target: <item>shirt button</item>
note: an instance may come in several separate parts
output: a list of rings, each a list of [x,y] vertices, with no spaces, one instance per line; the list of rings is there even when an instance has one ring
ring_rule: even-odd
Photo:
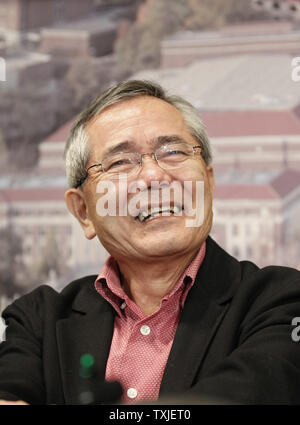
[[[120,309],[124,309],[126,306],[126,302],[125,301],[120,305]]]
[[[144,326],[141,326],[140,331],[142,335],[149,335],[150,331],[150,327],[146,325],[142,325]]]
[[[136,398],[137,394],[137,390],[134,388],[129,388],[127,391],[127,396],[132,399],[135,398]]]

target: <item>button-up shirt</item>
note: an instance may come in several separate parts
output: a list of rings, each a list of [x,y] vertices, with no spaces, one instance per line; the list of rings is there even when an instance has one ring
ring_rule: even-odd
[[[152,314],[147,316],[141,310],[125,293],[120,282],[120,274],[117,262],[112,256],[108,258],[95,282],[95,287],[98,293],[112,305],[116,312],[113,335],[107,363],[105,380],[110,381],[120,381],[124,391],[122,401],[126,403],[131,403],[143,400],[154,400],[158,398],[162,378],[174,338],[181,313],[188,293],[195,281],[196,275],[205,255],[206,243],[204,242],[193,260],[182,275],[169,294],[162,298],[159,309]]]

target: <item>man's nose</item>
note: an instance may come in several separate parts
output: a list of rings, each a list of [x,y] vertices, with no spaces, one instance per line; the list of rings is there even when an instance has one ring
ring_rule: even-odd
[[[152,181],[160,181],[158,182],[164,181],[171,182],[172,178],[170,174],[167,170],[165,170],[159,165],[154,156],[154,154],[150,153],[143,153],[142,156],[142,162],[141,167],[139,173],[139,178],[142,178],[148,185]]]

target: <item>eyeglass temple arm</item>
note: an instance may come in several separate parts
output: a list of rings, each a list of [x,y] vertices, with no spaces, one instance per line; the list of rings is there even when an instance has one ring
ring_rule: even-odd
[[[88,176],[88,170],[94,167],[102,165],[101,163],[97,163],[92,165],[86,169],[85,170],[86,174],[77,184],[75,188],[81,187],[83,183],[84,183]]]
[[[94,167],[98,166],[102,166],[102,163],[100,162],[96,164],[94,164],[92,165],[85,170],[87,173],[88,171],[88,170]]]

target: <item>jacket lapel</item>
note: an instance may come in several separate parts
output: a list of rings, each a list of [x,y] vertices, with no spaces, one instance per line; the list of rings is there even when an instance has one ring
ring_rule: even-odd
[[[95,400],[97,400],[97,384],[104,380],[106,364],[109,352],[113,331],[114,315],[113,310],[107,302],[95,293],[94,285],[89,283],[80,291],[73,304],[70,316],[57,322],[57,338],[61,372],[65,399],[66,404],[77,404],[85,401],[81,399],[86,391],[92,392]],[[91,376],[87,378],[80,376],[82,375],[80,363],[80,359],[83,354],[91,354],[94,359],[94,364],[91,371]]]
[[[198,272],[195,282],[188,295],[177,330],[162,381],[160,392],[160,397],[173,393],[182,392],[192,386],[200,367],[209,347],[210,343],[218,329],[229,306],[229,302],[232,297],[241,278],[241,272],[239,262],[224,251],[210,238],[208,237],[205,258]]]

